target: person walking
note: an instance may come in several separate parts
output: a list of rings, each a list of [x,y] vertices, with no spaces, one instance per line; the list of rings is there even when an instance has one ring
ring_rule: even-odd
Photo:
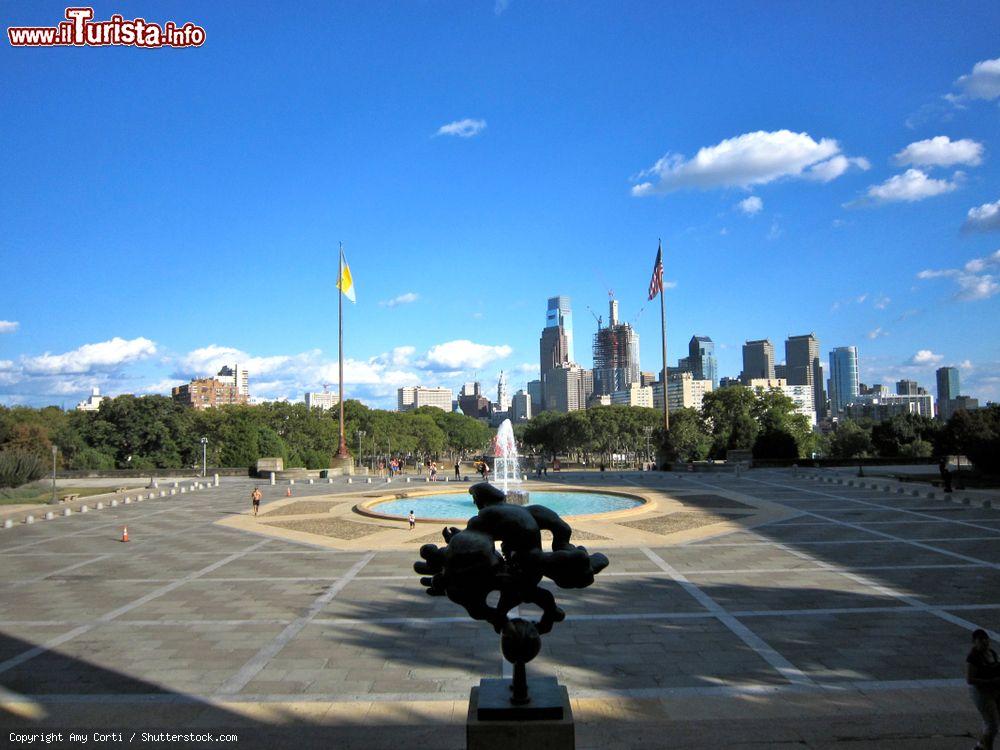
[[[455,478],[457,480],[461,478],[460,469],[460,460],[456,457],[454,466]]]
[[[983,718],[982,735],[973,750],[993,750],[1000,723],[1000,660],[995,652],[990,646],[989,636],[984,629],[976,629],[972,635],[973,646],[966,659],[966,680],[969,686],[970,697]]]
[[[412,531],[415,527],[415,515],[413,510],[411,509],[408,516],[409,528]]]
[[[949,470],[946,457],[942,457],[939,462],[939,472],[943,481],[944,489],[944,493],[952,493],[952,480],[951,471]]]
[[[262,494],[258,487],[255,487],[251,494],[252,505],[253,515],[256,516],[258,515],[259,507],[262,496]]]
[[[437,471],[437,467],[436,462],[432,461],[430,465],[430,475],[431,481],[436,481]]]

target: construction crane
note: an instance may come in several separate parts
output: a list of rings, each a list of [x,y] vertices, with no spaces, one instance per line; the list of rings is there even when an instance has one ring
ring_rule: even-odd
[[[323,393],[329,393],[328,389],[331,384],[327,383],[322,383],[323,391]]]
[[[596,320],[598,325],[598,330],[601,330],[602,324],[602,317],[596,315],[592,309],[587,305],[586,308]]]

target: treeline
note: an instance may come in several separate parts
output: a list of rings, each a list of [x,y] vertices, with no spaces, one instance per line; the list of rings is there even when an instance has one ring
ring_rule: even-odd
[[[288,467],[326,468],[339,446],[339,410],[308,410],[304,404],[273,403],[256,406],[233,406],[197,411],[180,405],[165,396],[127,396],[105,399],[97,412],[65,411],[58,408],[0,407],[0,451],[9,463],[13,457],[36,456],[44,472],[52,467],[51,446],[58,446],[57,461],[60,469],[163,469],[200,467],[202,462],[201,437],[207,438],[207,462],[209,466],[252,467],[260,457],[281,456]],[[431,458],[447,454],[469,454],[486,449],[494,431],[475,419],[429,407],[403,413],[370,409],[357,401],[345,401],[345,432],[350,453],[367,461],[389,455]]]
[[[1000,405],[994,404],[971,411],[959,410],[945,423],[914,414],[896,416],[880,423],[874,423],[870,420],[842,420],[831,434],[823,437],[824,455],[845,459],[874,457],[893,458],[897,457],[926,458],[960,454],[965,456],[980,470],[989,474],[1000,474]]]
[[[741,449],[752,450],[757,457],[780,458],[809,455],[816,448],[818,436],[813,433],[808,418],[795,412],[792,400],[779,391],[759,391],[734,386],[705,395],[702,411],[687,408],[670,412],[670,433],[664,434],[662,412],[657,409],[617,406],[601,407],[565,414],[543,413],[518,429],[519,437],[528,448],[550,455],[574,455],[589,461],[596,457],[604,462],[614,454],[639,455],[654,453],[660,463],[682,462],[715,458],[724,459],[728,450]]]

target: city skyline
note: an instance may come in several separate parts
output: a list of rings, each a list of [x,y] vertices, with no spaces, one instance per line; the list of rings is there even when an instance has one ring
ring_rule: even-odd
[[[345,396],[390,409],[401,385],[458,387],[477,373],[487,383],[504,369],[512,394],[537,377],[542,305],[555,296],[571,299],[576,360],[591,368],[590,341],[611,289],[643,343],[641,370],[660,372],[658,311],[646,301],[650,264],[663,237],[669,364],[686,356],[692,335],[712,337],[720,377],[740,374],[743,342],[816,333],[821,364],[836,347],[857,346],[861,382],[890,384],[910,378],[932,391],[939,367],[959,367],[963,395],[1000,401],[1000,332],[982,322],[1000,318],[1000,167],[996,158],[1000,88],[999,8],[986,2],[925,9],[803,9],[775,24],[774,11],[702,6],[683,8],[540,7],[514,1],[497,10],[493,3],[391,8],[378,16],[345,6],[331,6],[315,17],[272,17],[267,6],[246,3],[239,16],[215,7],[190,12],[208,36],[204,47],[183,50],[75,49],[33,50],[0,45],[0,77],[8,103],[0,127],[6,148],[2,254],[9,284],[0,307],[0,404],[75,405],[98,386],[102,395],[160,393],[236,362],[248,369],[253,396],[298,399],[336,381],[336,242],[343,239],[359,301],[345,309]],[[41,2],[4,9],[4,25],[48,24],[62,17],[65,5]],[[245,24],[259,24],[286,54],[278,63],[245,34]],[[175,14],[154,5],[143,11],[159,21]],[[116,8],[96,3],[95,16],[105,19]]]

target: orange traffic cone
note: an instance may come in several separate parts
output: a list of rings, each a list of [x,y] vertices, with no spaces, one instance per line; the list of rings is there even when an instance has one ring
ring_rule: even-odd
[[[121,540],[121,542],[129,542],[129,539],[127,527],[126,525],[124,528],[123,526],[123,532]]]
[[[292,495],[291,489],[289,486],[286,491],[286,495],[287,497],[291,497]]]

